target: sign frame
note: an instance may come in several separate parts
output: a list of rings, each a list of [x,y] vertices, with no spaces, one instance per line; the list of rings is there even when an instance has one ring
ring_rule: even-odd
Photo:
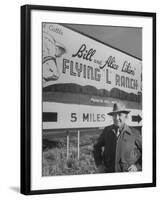
[[[92,191],[98,190],[121,189],[131,188],[150,187],[156,187],[156,13],[146,12],[123,11],[119,10],[108,10],[84,8],[60,7],[37,5],[25,5],[21,7],[21,179],[20,188],[22,194],[29,195],[38,194],[61,193],[69,192]],[[151,19],[152,23],[151,31],[152,33],[152,74],[149,75],[152,76],[152,86],[150,96],[152,96],[152,104],[150,105],[152,112],[151,116],[152,120],[151,124],[152,130],[151,136],[152,140],[152,149],[150,153],[152,156],[152,180],[147,182],[128,184],[122,184],[100,185],[82,186],[84,185],[73,187],[57,187],[49,189],[43,188],[43,186],[39,189],[32,189],[32,176],[34,175],[31,169],[33,159],[32,158],[32,152],[35,148],[32,142],[32,137],[35,133],[32,128],[33,124],[32,122],[33,114],[33,107],[32,100],[33,92],[32,67],[33,69],[32,62],[33,57],[31,50],[33,41],[32,40],[31,35],[33,27],[32,26],[32,22],[33,18],[32,11],[41,11],[50,12],[54,14],[54,12],[62,12],[73,16],[77,13],[82,13],[95,16],[99,14],[108,15],[128,17],[129,16],[135,17],[139,17],[139,20],[146,18]],[[144,109],[144,114],[146,111]]]

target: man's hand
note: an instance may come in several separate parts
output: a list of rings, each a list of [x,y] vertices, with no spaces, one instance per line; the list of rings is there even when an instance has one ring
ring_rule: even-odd
[[[137,165],[132,164],[128,169],[129,172],[137,172],[138,170],[136,166]]]
[[[103,165],[99,165],[97,168],[97,172],[100,173],[104,173],[105,171],[105,166]]]

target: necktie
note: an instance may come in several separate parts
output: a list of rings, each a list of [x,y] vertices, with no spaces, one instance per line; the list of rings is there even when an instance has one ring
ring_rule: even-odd
[[[117,137],[118,137],[120,133],[119,128],[117,130]]]

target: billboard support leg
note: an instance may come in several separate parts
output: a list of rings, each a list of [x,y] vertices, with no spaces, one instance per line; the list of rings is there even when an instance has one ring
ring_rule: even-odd
[[[80,130],[78,130],[78,159],[79,161],[80,153]]]
[[[69,135],[67,135],[67,161],[69,157]]]

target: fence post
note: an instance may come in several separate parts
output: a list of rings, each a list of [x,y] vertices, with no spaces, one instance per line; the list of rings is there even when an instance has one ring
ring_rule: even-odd
[[[80,157],[80,130],[78,130],[78,146],[77,144],[78,148],[78,161]]]
[[[67,129],[67,161],[69,157],[69,141],[70,143],[69,138],[69,131]]]

